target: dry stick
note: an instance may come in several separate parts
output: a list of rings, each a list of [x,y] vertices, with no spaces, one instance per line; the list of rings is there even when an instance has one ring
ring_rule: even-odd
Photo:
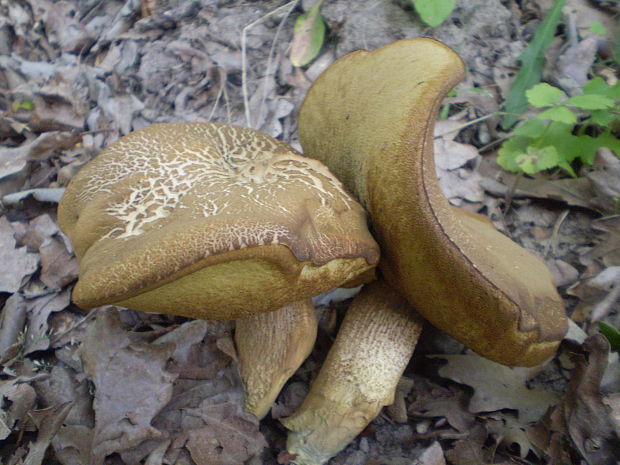
[[[479,123],[498,115],[502,112],[494,112],[489,114],[476,118],[465,123],[459,126],[449,130],[441,134],[434,136],[435,140],[443,137],[454,132],[459,132],[464,129],[468,127]]]
[[[247,126],[252,128],[248,94],[247,83],[247,60],[246,41],[247,43],[246,34],[250,29],[266,20],[268,18],[290,6],[291,6],[291,10],[296,5],[299,0],[293,0],[275,9],[251,23],[243,28],[241,37],[242,65],[242,90],[246,121]],[[288,13],[285,18],[288,17]]]
[[[555,257],[557,253],[558,238],[561,227],[571,210],[565,209],[560,215],[556,221],[553,229],[552,234],[545,248],[544,257],[548,258],[550,254],[551,256]]]
[[[213,107],[209,115],[208,120],[211,121],[216,110],[218,106],[221,97],[224,92],[224,88],[226,84],[226,78],[225,74],[221,68],[216,68],[219,75],[219,87]]]

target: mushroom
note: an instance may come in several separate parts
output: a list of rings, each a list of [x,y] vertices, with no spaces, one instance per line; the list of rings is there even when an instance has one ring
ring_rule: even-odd
[[[443,97],[463,77],[464,67],[460,58],[448,47],[431,39],[403,39],[372,52],[358,51],[339,59],[318,77],[307,94],[299,114],[299,132],[304,155],[324,162],[369,212],[371,230],[381,249],[379,268],[382,282],[373,284],[368,295],[360,294],[361,302],[354,301],[326,361],[300,409],[282,423],[291,430],[287,447],[298,465],[322,465],[359,433],[393,398],[399,376],[406,367],[417,329],[403,322],[402,308],[414,308],[426,319],[484,357],[506,365],[535,366],[553,355],[568,327],[562,304],[546,265],[496,230],[487,218],[451,207],[438,186],[433,156],[433,128]],[[367,338],[380,333],[387,343],[378,351]],[[361,306],[370,306],[372,310],[362,314]]]
[[[342,185],[320,162],[302,157],[289,146],[258,131],[226,124],[210,123],[173,123],[153,125],[129,134],[100,153],[71,180],[60,203],[58,217],[61,228],[70,238],[80,265],[79,278],[73,292],[73,302],[84,308],[115,304],[139,310],[172,314],[195,318],[238,321],[237,340],[248,409],[259,417],[266,414],[284,382],[310,352],[316,335],[316,322],[310,297],[368,274],[378,262],[378,246],[368,232],[364,209],[344,191]]]

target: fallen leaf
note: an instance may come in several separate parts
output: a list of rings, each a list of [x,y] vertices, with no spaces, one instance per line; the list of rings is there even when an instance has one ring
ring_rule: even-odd
[[[6,381],[0,381],[0,440],[4,440],[13,432],[19,429],[20,424],[25,424],[28,420],[27,414],[35,407],[36,392],[25,380],[18,378]]]
[[[95,421],[91,464],[96,465],[102,464],[107,455],[129,449],[147,439],[162,437],[162,432],[150,425],[152,420],[170,400],[172,393],[172,385],[176,376],[166,370],[166,364],[174,349],[172,344],[151,344],[144,342],[141,334],[128,332],[123,329],[117,312],[113,310],[100,310],[82,346],[81,353],[85,371],[91,378],[95,387],[95,397],[94,401]]]
[[[0,217],[0,263],[2,263],[2,267],[0,267],[0,292],[15,293],[20,289],[25,279],[34,273],[38,267],[38,255],[28,252],[26,247],[16,247],[16,242],[13,229],[6,217]]]
[[[77,261],[71,252],[67,248],[65,243],[60,236],[54,236],[47,239],[41,246],[39,250],[41,265],[41,270],[39,278],[47,287],[50,291],[58,291],[78,278],[78,265]]]
[[[474,389],[474,393],[468,405],[469,411],[476,413],[481,412],[490,412],[505,409],[512,409],[518,411],[519,420],[523,423],[533,422],[540,419],[547,409],[559,401],[559,396],[553,392],[536,389],[529,389],[526,384],[530,377],[530,370],[526,368],[504,366],[472,353],[462,355],[437,355],[431,357],[447,360],[447,363],[439,368],[440,376],[470,386]]]
[[[490,433],[495,435],[497,442],[504,444],[508,449],[516,444],[519,448],[519,455],[521,459],[525,460],[527,455],[531,452],[538,457],[537,448],[531,443],[524,426],[513,415],[507,414],[491,414],[485,417],[487,426]]]
[[[26,303],[28,310],[28,328],[25,335],[24,349],[24,354],[29,354],[36,351],[48,349],[50,344],[49,318],[52,313],[61,311],[68,307],[70,303],[70,292],[67,290],[58,294],[54,293],[45,295],[34,299],[27,299]]]
[[[20,294],[13,294],[5,302],[0,315],[0,364],[8,360],[7,355],[5,351],[14,344],[18,343],[19,336],[24,330],[24,326],[26,322],[26,307],[24,299]]]
[[[617,426],[613,421],[610,408],[603,401],[603,396],[599,387],[607,365],[607,359],[609,352],[609,344],[602,335],[598,334],[588,338],[582,346],[583,352],[574,355],[575,368],[572,373],[570,383],[565,397],[562,402],[562,406],[570,438],[583,457],[591,465],[605,464],[612,464],[620,459],[620,438],[617,432]]]
[[[23,463],[25,465],[40,465],[43,461],[45,457],[45,453],[54,437],[62,425],[73,405],[69,402],[59,405],[42,410],[36,410],[31,412],[30,416],[37,426],[38,430],[37,439],[29,445],[29,452]]]
[[[411,465],[445,465],[446,463],[444,457],[443,449],[439,443],[435,441],[429,447],[425,449],[419,457],[413,461]]]
[[[467,410],[468,397],[463,391],[454,389],[437,388],[430,391],[422,392],[410,406],[408,411],[410,415],[426,418],[440,417],[444,417],[453,428],[462,433],[469,432],[476,422],[475,416]]]
[[[162,449],[167,442],[164,459],[174,464],[174,457],[187,455],[192,457],[194,462],[207,465],[239,465],[253,457],[257,457],[266,445],[265,439],[260,432],[256,418],[243,410],[243,390],[231,358],[219,349],[219,341],[229,333],[230,324],[200,320],[193,320],[185,323],[154,341],[153,345],[172,345],[176,346],[168,366],[169,370],[178,375],[171,400],[152,421],[152,426],[162,433],[162,437],[144,441],[135,448],[121,452],[121,456],[126,463],[137,463]]]

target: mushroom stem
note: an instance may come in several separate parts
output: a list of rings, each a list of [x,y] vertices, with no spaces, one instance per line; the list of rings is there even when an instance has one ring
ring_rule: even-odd
[[[317,322],[314,308],[310,298],[284,306],[278,310],[236,320],[235,340],[239,359],[239,367],[245,390],[245,409],[260,419],[268,413],[283,386],[312,351],[317,333]]]
[[[407,302],[382,281],[377,281],[365,286],[350,306],[333,345],[303,404],[292,416],[281,421],[290,431],[287,446],[289,452],[298,456],[293,462],[298,465],[321,465],[341,450],[378,415],[382,407],[393,403],[397,384],[410,359],[422,328],[422,321]]]

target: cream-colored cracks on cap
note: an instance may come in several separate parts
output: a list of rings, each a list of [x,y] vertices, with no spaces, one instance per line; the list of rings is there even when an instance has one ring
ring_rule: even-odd
[[[214,123],[173,123],[154,125],[130,134],[108,148],[78,173],[67,188],[59,209],[59,222],[73,243],[80,265],[80,274],[73,298],[81,306],[90,307],[110,303],[119,303],[139,309],[207,318],[235,318],[275,308],[337,286],[374,266],[378,260],[378,247],[367,230],[364,210],[343,189],[342,185],[320,162],[304,158],[284,143],[251,129]],[[178,310],[183,292],[195,301]],[[255,294],[279,294],[268,298],[254,298]],[[216,294],[221,287],[236,288]]]

